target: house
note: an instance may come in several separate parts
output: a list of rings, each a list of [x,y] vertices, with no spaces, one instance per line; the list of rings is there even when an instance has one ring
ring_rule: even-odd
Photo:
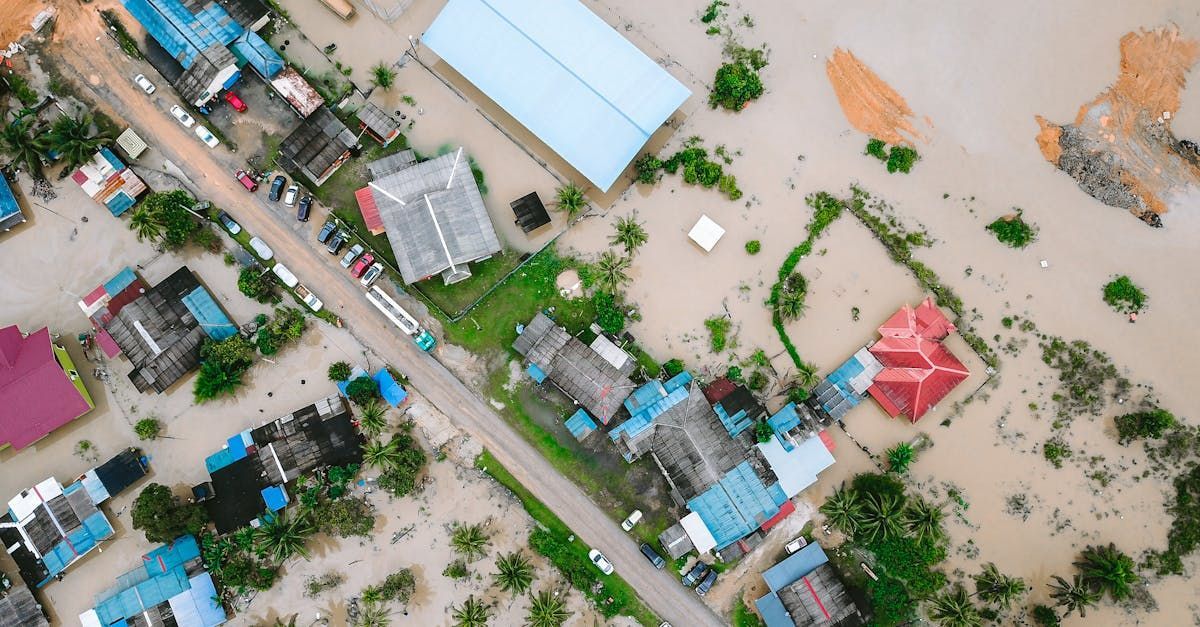
[[[768,593],[756,601],[756,606],[767,627],[803,627],[808,626],[853,627],[866,624],[866,620],[819,545],[813,542],[764,572],[762,576],[769,589]]]
[[[369,228],[382,223],[396,256],[398,269],[406,283],[414,283],[440,274],[444,283],[448,285],[471,277],[469,263],[485,259],[502,250],[463,148],[430,160],[403,166],[407,159],[386,159],[368,166],[376,178],[355,194],[363,217]]]
[[[450,0],[421,37],[422,43],[602,191],[607,191],[650,138],[691,94],[687,88],[577,0],[550,2],[518,2],[510,0]]]
[[[361,437],[355,429],[348,402],[337,393],[263,425],[232,435],[222,449],[211,455],[204,461],[211,480],[193,488],[193,496],[205,506],[219,534],[229,533],[253,523],[263,512],[283,510],[290,501],[286,486],[302,475],[323,467],[362,463]]]
[[[320,186],[359,149],[356,136],[326,106],[318,106],[282,142],[279,149],[279,164],[286,170],[303,174],[313,185]]]
[[[99,504],[119,494],[148,474],[148,460],[139,449],[129,447],[103,464],[87,471],[77,479],[88,492],[94,503]]]
[[[816,404],[834,420],[840,420],[854,407],[866,398],[876,376],[883,371],[883,366],[871,351],[865,347],[860,349],[850,358],[827,376],[813,389],[812,396]]]
[[[148,186],[108,148],[102,148],[86,163],[70,176],[92,199],[106,206],[113,216],[119,216],[134,205],[138,196],[145,192]]]
[[[629,376],[637,365],[633,359],[627,360],[622,368],[616,367],[602,355],[571,335],[542,312],[538,312],[529,324],[521,327],[513,348],[530,362],[526,372],[538,383],[548,380],[570,397],[597,420],[606,425],[613,419],[635,387]]]
[[[0,329],[0,448],[11,446],[19,451],[92,410],[95,405],[70,356],[64,348],[54,342],[47,327],[25,337],[16,325]]]
[[[290,67],[284,67],[268,81],[271,86],[289,105],[301,118],[306,118],[324,105],[325,100],[296,70]]]
[[[971,373],[942,342],[955,329],[929,297],[918,306],[914,309],[906,304],[878,329],[881,338],[868,349],[883,367],[876,376],[867,391],[891,417],[903,415],[915,423]]]
[[[27,584],[34,587],[42,587],[98,546],[100,542],[114,535],[114,528],[81,481],[64,486],[52,477],[26,490],[9,500],[7,518],[0,518],[0,537]]]
[[[6,585],[0,585],[0,625],[7,627],[48,627],[49,623],[41,605],[27,586],[17,585],[10,587]],[[0,584],[7,579],[0,572]]]
[[[185,535],[142,556],[141,563],[138,567],[118,577],[116,585],[98,596],[95,606],[79,615],[80,624],[84,627],[102,627],[136,625],[175,625],[179,627],[216,627],[225,623],[227,617],[210,574],[204,568],[198,543],[192,535]]]
[[[0,174],[0,229],[6,232],[18,225],[26,221],[22,208],[17,200],[8,180],[4,175]]]
[[[367,101],[356,115],[360,122],[360,129],[365,131],[370,136],[385,147],[401,136],[399,122],[373,103]]]
[[[78,301],[79,305],[97,330],[97,343],[109,358],[124,354],[134,366],[128,376],[140,393],[153,388],[158,394],[165,391],[199,365],[201,345],[205,339],[220,341],[237,333],[237,328],[192,272],[185,265],[155,286],[149,287],[128,267]]]

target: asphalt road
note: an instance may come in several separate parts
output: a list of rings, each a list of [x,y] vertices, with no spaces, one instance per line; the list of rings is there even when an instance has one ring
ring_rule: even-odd
[[[151,147],[179,166],[197,186],[200,196],[227,210],[248,230],[268,242],[278,258],[325,302],[326,307],[341,316],[350,330],[371,349],[406,373],[425,397],[454,422],[481,442],[518,480],[560,517],[588,545],[599,548],[651,609],[677,627],[723,624],[690,589],[685,588],[665,572],[654,569],[638,550],[637,545],[572,482],[559,474],[546,460],[479,397],[433,357],[420,351],[365,299],[363,288],[337,263],[337,258],[318,249],[313,235],[325,214],[316,210],[310,223],[299,226],[291,209],[266,201],[266,186],[249,195],[231,175],[245,160],[223,148],[210,149],[169,116],[168,109],[176,95],[148,64],[128,60],[104,34],[98,16],[86,5],[64,2],[55,39],[65,45],[56,49],[71,67],[63,68],[122,118],[128,121]],[[130,77],[143,72],[160,87],[152,97],[135,88]]]

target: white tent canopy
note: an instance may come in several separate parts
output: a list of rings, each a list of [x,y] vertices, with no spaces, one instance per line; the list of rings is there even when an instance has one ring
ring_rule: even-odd
[[[707,252],[710,252],[725,233],[725,229],[712,220],[706,215],[702,215],[698,221],[692,228],[688,234],[689,238],[691,239]]]

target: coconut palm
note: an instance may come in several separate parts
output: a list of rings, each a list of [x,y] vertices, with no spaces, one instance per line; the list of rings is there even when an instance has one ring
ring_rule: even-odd
[[[293,556],[299,554],[308,560],[309,554],[305,546],[306,539],[317,530],[305,514],[294,515],[290,519],[281,512],[268,518],[265,522],[254,531],[255,552],[261,557],[269,557],[277,563],[282,563]]]
[[[565,212],[569,219],[573,219],[578,214],[587,206],[587,201],[582,189],[573,183],[570,182],[556,189],[556,205],[559,210]]]
[[[543,590],[536,595],[531,595],[529,611],[526,619],[528,627],[559,627],[572,615],[566,608],[564,600],[547,590]]]
[[[813,364],[805,362],[801,362],[798,366],[794,378],[796,385],[805,389],[811,389],[819,383],[820,379],[817,375],[817,367]]]
[[[34,178],[42,178],[42,155],[47,147],[45,135],[35,131],[33,119],[22,119],[6,125],[0,123],[0,150],[9,155],[14,163],[23,164]]]
[[[452,606],[452,614],[456,627],[482,627],[486,625],[491,612],[490,608],[472,595],[460,606]]]
[[[984,564],[982,572],[974,577],[976,593],[986,603],[999,605],[1004,608],[1008,608],[1014,600],[1026,591],[1026,584],[1021,578],[1008,576],[1001,573],[994,563],[989,562]]]
[[[614,295],[619,293],[621,287],[630,281],[627,271],[631,264],[629,257],[619,256],[611,250],[603,252],[595,265],[597,286],[600,290]]]
[[[77,119],[67,116],[62,116],[55,121],[46,137],[48,145],[62,155],[66,162],[68,168],[73,168],[85,162],[93,156],[99,148],[112,139],[112,133],[103,130],[92,133],[93,119],[91,115],[85,114]]]
[[[888,449],[885,453],[889,463],[889,469],[898,474],[905,474],[909,466],[915,459],[915,452],[912,446],[906,442],[902,442]]]
[[[636,220],[636,213],[632,216],[619,218],[614,225],[615,233],[610,239],[610,244],[623,246],[628,256],[632,256],[639,247],[647,242],[648,235],[643,225]]]
[[[972,603],[966,590],[960,585],[955,585],[951,590],[944,592],[933,597],[927,608],[927,614],[932,621],[944,627],[977,627],[982,624],[983,620],[978,610]]]
[[[943,504],[933,504],[920,498],[915,498],[906,508],[904,514],[904,523],[908,532],[919,541],[926,542],[931,542],[941,538],[944,534],[942,523],[944,519]]]
[[[1124,599],[1131,594],[1133,585],[1139,581],[1134,561],[1111,543],[1106,546],[1087,546],[1082,554],[1080,561],[1075,562],[1087,584],[1103,592],[1108,592],[1114,600]]]
[[[360,609],[357,617],[353,623],[353,627],[386,627],[391,624],[390,613],[384,604],[376,602],[366,602]]]
[[[1074,611],[1078,611],[1081,617],[1085,617],[1087,607],[1096,605],[1100,598],[1102,593],[1085,582],[1080,574],[1076,574],[1072,580],[1068,581],[1057,575],[1053,576],[1055,582],[1050,584],[1051,592],[1051,597],[1055,599],[1056,605],[1064,607],[1067,615]]]
[[[402,460],[402,453],[397,440],[393,438],[386,443],[380,440],[373,440],[363,448],[363,462],[369,466],[377,468],[384,471],[398,467]]]
[[[493,575],[493,580],[502,590],[510,592],[514,595],[524,593],[531,586],[533,575],[533,569],[528,559],[519,550],[499,557],[496,564],[498,572]]]
[[[858,529],[871,541],[901,535],[904,530],[904,510],[902,501],[897,495],[891,494],[884,495],[873,493],[868,495],[863,507],[862,520]]]
[[[856,491],[852,488],[847,488],[842,483],[819,509],[827,518],[831,525],[849,535],[853,535],[857,530],[862,518],[862,503]]]
[[[473,560],[483,556],[490,541],[486,532],[481,524],[465,525],[458,524],[454,529],[451,536],[451,545],[455,552],[459,553],[469,560]]]
[[[136,207],[131,214],[129,228],[134,231],[139,241],[148,240],[153,242],[161,239],[165,228],[157,215],[143,203]]]
[[[385,65],[382,61],[371,68],[371,75],[370,82],[374,85],[386,91],[391,89],[394,84],[397,73],[392,67]]]
[[[807,306],[805,303],[806,293],[793,291],[785,289],[780,291],[776,304],[776,311],[783,320],[794,320],[800,318]]]
[[[370,437],[374,437],[378,435],[387,428],[388,422],[386,417],[387,407],[381,404],[376,401],[372,400],[361,408],[359,420],[360,428]]]

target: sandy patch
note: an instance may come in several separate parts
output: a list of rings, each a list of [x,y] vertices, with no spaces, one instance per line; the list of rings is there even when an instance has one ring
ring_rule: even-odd
[[[826,62],[826,71],[847,120],[856,128],[871,137],[880,139],[890,144],[912,144],[914,140],[926,141],[913,124],[913,113],[904,98],[862,62],[850,51],[838,48]]]
[[[8,43],[16,41],[32,30],[31,22],[36,15],[47,6],[43,2],[26,0],[10,0],[3,3],[3,9],[0,13],[0,46],[7,47]]]

